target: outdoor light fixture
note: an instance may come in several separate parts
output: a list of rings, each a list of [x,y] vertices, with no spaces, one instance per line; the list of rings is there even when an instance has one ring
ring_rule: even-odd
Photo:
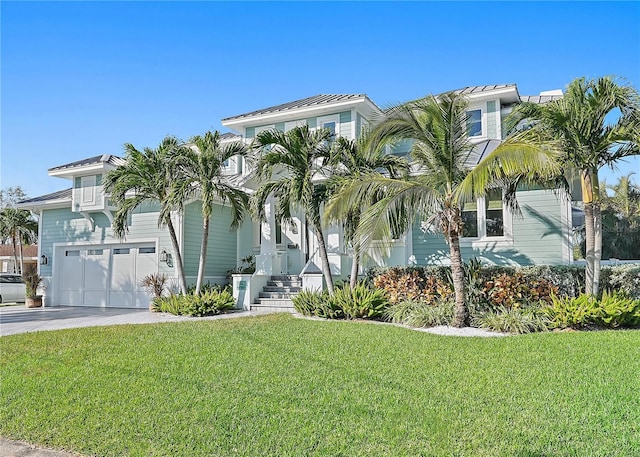
[[[168,254],[166,250],[167,249],[163,249],[160,254],[160,261],[166,263],[168,260]]]
[[[46,255],[44,254],[42,254],[40,258],[40,264],[43,265],[47,265],[48,263],[48,259]]]

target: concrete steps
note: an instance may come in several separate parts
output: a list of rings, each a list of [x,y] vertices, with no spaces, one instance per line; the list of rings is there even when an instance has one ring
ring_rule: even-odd
[[[300,278],[296,275],[276,275],[271,277],[267,284],[259,294],[259,298],[251,306],[251,311],[276,312],[295,312],[292,299],[301,290],[302,284]]]

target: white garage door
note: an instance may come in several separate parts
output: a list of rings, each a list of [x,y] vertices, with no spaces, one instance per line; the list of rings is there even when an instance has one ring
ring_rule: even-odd
[[[119,307],[128,308],[147,308],[149,303],[149,297],[143,288],[139,285],[142,278],[149,274],[157,272],[158,259],[155,246],[147,244],[123,245],[95,247],[96,246],[69,247],[61,248],[58,255],[61,272],[59,276],[60,305],[67,306]]]

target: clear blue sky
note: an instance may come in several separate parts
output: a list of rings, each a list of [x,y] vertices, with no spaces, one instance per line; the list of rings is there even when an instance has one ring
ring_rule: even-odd
[[[167,133],[184,139],[211,129],[222,129],[221,118],[322,93],[367,93],[379,106],[471,85],[516,83],[522,95],[536,95],[542,90],[563,88],[575,77],[621,76],[640,89],[640,2],[551,2],[531,3],[411,2],[407,3],[217,2],[1,2],[1,187],[21,185],[31,197],[69,187],[69,181],[46,176],[48,168],[100,154],[122,155],[123,143],[155,147]],[[616,173],[640,172],[640,159],[622,166]]]

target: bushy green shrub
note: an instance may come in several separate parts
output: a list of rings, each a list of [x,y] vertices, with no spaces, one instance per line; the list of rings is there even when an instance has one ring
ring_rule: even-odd
[[[640,325],[640,299],[636,300],[628,297],[622,292],[609,293],[605,291],[600,301],[592,296],[584,294],[574,298],[567,297],[563,298],[553,297],[552,302],[544,311],[550,317],[552,326],[558,328],[578,328],[596,325],[609,328],[628,327],[634,327]]]
[[[521,334],[544,331],[548,330],[550,322],[548,317],[540,311],[535,308],[525,307],[504,307],[491,311],[476,315],[472,317],[472,326],[494,331]]]
[[[608,328],[629,327],[635,327],[640,325],[640,299],[629,298],[624,292],[618,291],[611,294],[605,290],[599,303],[599,312],[595,317],[595,323]]]
[[[293,305],[297,312],[307,316],[313,316],[331,319],[339,319],[344,317],[342,309],[338,307],[329,299],[329,295],[326,291],[306,290],[302,290],[297,295],[292,298]]]
[[[183,295],[172,295],[165,297],[157,297],[153,299],[153,306],[157,311],[170,313],[176,315],[185,315],[199,317],[219,314],[224,311],[235,308],[235,301],[232,294],[227,288],[219,290],[208,290],[198,295],[191,294]]]
[[[420,301],[432,304],[443,300],[447,300],[451,298],[453,294],[453,289],[447,277],[447,272],[450,268],[432,267],[393,267],[383,270],[377,270],[380,272],[374,276],[372,281],[375,288],[383,290],[386,294],[390,303],[397,303],[408,300],[413,301]]]
[[[430,327],[438,325],[449,325],[453,319],[454,311],[454,303],[451,301],[445,301],[435,304],[413,301],[404,301],[399,303],[389,305],[384,314],[385,319],[395,323],[399,323],[413,327]]]
[[[389,304],[383,291],[378,289],[371,289],[362,283],[358,283],[353,289],[347,285],[335,289],[334,294],[328,298],[332,303],[332,308],[341,309],[345,317],[350,319],[363,318],[377,318],[382,316],[384,310]]]
[[[635,299],[640,299],[640,264],[627,264],[610,267],[606,267],[602,268],[600,285],[602,290],[607,290],[620,291],[624,293],[629,297]]]

